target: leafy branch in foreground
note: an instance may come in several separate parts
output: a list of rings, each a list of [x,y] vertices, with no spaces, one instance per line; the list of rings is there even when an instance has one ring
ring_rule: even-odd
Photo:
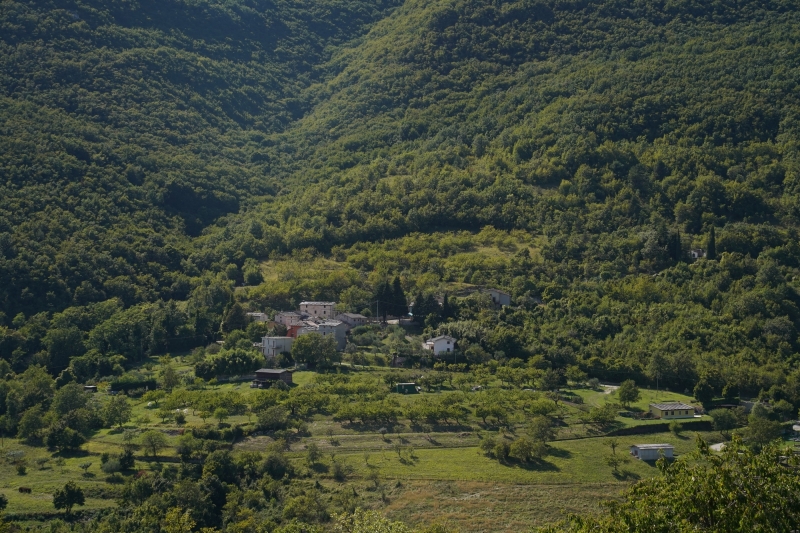
[[[705,441],[698,437],[697,450],[672,463],[662,458],[657,464],[663,475],[636,483],[627,493],[623,502],[608,502],[608,511],[600,517],[570,517],[565,523],[540,529],[540,533],[571,532],[616,533],[620,532],[677,533],[704,531],[722,533],[791,531],[800,528],[800,479],[798,458],[775,442],[764,447],[760,453],[753,452],[737,436],[718,454],[711,451]]]

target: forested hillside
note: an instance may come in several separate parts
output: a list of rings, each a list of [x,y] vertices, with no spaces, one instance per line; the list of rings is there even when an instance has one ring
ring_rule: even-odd
[[[641,480],[610,514],[572,520],[554,530],[618,530],[621,518],[649,530],[704,527],[710,531],[797,529],[796,511],[770,487],[797,485],[789,452],[769,444],[791,427],[800,407],[800,4],[795,0],[1,0],[0,5],[0,449],[0,507],[26,526],[42,519],[49,531],[221,530],[243,532],[412,531],[361,508],[378,509],[430,533],[453,531],[447,516],[474,531],[510,531],[554,522],[563,510],[596,513],[595,502]],[[267,363],[255,344],[264,335],[285,335],[286,327],[248,319],[246,313],[296,309],[303,299],[337,301],[336,312],[400,316],[413,304],[413,320],[355,326],[337,351],[333,336],[304,335]],[[718,456],[700,438],[698,453],[672,466],[633,461],[622,451],[646,433],[680,456],[690,452],[689,430],[729,449]],[[729,503],[728,470],[763,472],[765,481],[718,522]],[[236,380],[262,366],[293,367],[297,362],[308,371],[261,373],[279,381],[265,391]],[[674,405],[691,421],[653,420],[652,402]],[[703,498],[683,498],[679,507],[659,504],[695,482],[703,479]],[[446,361],[422,347],[425,339],[449,335]],[[512,305],[496,306],[487,288],[507,291]],[[687,514],[691,501],[705,501],[705,511]],[[758,400],[749,415],[740,401]]]
[[[517,320],[526,327],[513,329],[521,355],[541,354],[558,366],[577,363],[601,377],[644,376],[653,354],[669,354],[664,373],[677,376],[675,386],[691,388],[701,375],[728,366],[742,376],[713,377],[720,391],[728,381],[755,393],[776,384],[797,350],[798,186],[797,138],[798,14],[793,2],[494,2],[463,0],[393,4],[355,1],[306,4],[245,2],[89,3],[5,2],[2,14],[2,252],[4,329],[0,352],[18,372],[34,360],[58,372],[87,351],[95,362],[120,354],[128,360],[205,343],[216,335],[235,283],[260,284],[260,260],[303,250],[347,258],[349,247],[417,233],[480,229],[522,230],[535,241],[533,260],[445,272],[435,258],[416,265],[408,256],[349,265],[384,275],[401,274],[407,291],[446,292],[448,283],[496,284],[546,305]],[[369,295],[377,279],[354,276],[312,289],[265,284],[238,296],[278,307],[305,297],[337,298],[349,286]],[[706,247],[714,230],[716,261],[689,262],[688,248]]]
[[[92,2],[4,1],[0,13],[0,168],[3,176],[0,226],[3,257],[0,305],[9,322],[20,312],[30,315],[117,297],[126,305],[157,299],[185,299],[191,289],[192,270],[181,265],[195,235],[220,216],[241,210],[252,195],[274,194],[259,148],[267,134],[280,131],[309,109],[302,91],[331,72],[323,66],[336,46],[359,36],[370,23],[386,14],[392,3],[348,1],[286,2]]]

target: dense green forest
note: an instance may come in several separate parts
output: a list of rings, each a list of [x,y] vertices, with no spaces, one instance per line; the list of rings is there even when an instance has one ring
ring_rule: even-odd
[[[726,385],[751,395],[781,385],[797,351],[798,200],[796,142],[797,14],[792,3],[479,2],[475,1],[387,4],[333,2],[314,6],[248,3],[82,4],[5,2],[3,13],[3,279],[1,355],[18,371],[35,362],[58,374],[75,357],[91,358],[95,369],[121,354],[129,364],[147,355],[192,348],[215,338],[238,283],[255,287],[236,294],[252,307],[289,308],[300,299],[372,293],[381,276],[400,275],[407,293],[448,291],[450,284],[498,285],[527,302],[507,325],[487,317],[486,331],[513,327],[515,356],[542,355],[556,367],[578,364],[597,377],[665,375],[669,385],[691,390],[705,374],[720,394]],[[353,271],[309,284],[263,283],[262,259],[327,254],[351,266]],[[514,232],[520,255],[483,263],[473,257],[483,228]],[[689,248],[708,248],[714,259],[690,263]],[[442,267],[454,254],[461,267]],[[497,351],[486,335],[483,348]]]
[[[800,105],[800,6],[796,1],[700,0],[327,0],[3,1],[0,5],[0,358],[0,411],[9,434],[17,433],[27,410],[50,408],[18,388],[21,378],[45,370],[56,383],[137,381],[136,368],[152,356],[191,352],[199,376],[259,366],[251,344],[267,331],[241,322],[242,312],[292,309],[303,299],[336,300],[342,311],[370,311],[393,280],[413,304],[421,335],[454,335],[465,369],[529,368],[560,383],[571,373],[614,382],[628,380],[694,395],[700,402],[758,397],[790,417],[800,408]],[[434,364],[416,347],[402,346],[400,334],[383,356],[404,355],[411,367]],[[348,362],[372,344],[384,346],[377,333],[365,330],[350,340]],[[475,290],[491,286],[510,292],[513,305],[498,310]],[[222,350],[211,344],[226,337],[232,341]],[[433,298],[448,296],[443,308]]]

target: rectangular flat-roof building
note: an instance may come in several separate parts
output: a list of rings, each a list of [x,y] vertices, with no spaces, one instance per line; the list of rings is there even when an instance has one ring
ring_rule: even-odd
[[[645,461],[654,461],[659,459],[662,455],[667,458],[673,458],[674,454],[674,447],[669,444],[641,444],[630,446],[630,454],[637,459]]]
[[[659,403],[649,404],[650,411],[655,418],[669,419],[680,418],[693,418],[695,413],[694,407],[680,402],[670,402],[668,403]]]

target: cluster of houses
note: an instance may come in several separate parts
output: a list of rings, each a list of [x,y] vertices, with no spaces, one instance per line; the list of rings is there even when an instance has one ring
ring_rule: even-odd
[[[345,350],[347,333],[353,328],[370,323],[370,319],[363,315],[355,313],[336,313],[336,302],[326,301],[304,301],[299,304],[299,309],[294,311],[284,311],[277,313],[273,319],[275,323],[285,326],[287,331],[286,336],[264,336],[259,346],[266,359],[271,359],[282,353],[289,353],[295,338],[308,333],[318,333],[324,336],[333,336],[336,342],[337,350]],[[421,347],[436,356],[441,356],[455,351],[456,338],[444,335],[426,340]],[[500,307],[511,305],[511,294],[498,289],[484,289],[490,296],[494,304]],[[267,322],[270,318],[264,313],[252,312],[247,315],[253,320]]]
[[[369,319],[361,314],[349,313],[336,313],[336,302],[318,301],[302,301],[297,311],[285,311],[277,313],[274,318],[274,322],[284,326],[287,331],[286,336],[266,336],[262,338],[261,348],[264,355],[268,360],[282,353],[289,353],[295,339],[305,334],[316,333],[334,338],[338,350],[344,350],[346,343],[346,335],[352,328],[369,323]],[[247,313],[252,319],[260,321],[268,321],[268,317],[263,313]]]

